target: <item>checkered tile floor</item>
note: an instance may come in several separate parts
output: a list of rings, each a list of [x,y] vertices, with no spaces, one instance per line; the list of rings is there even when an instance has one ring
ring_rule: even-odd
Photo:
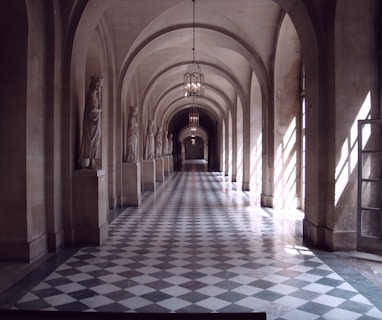
[[[184,313],[195,312],[241,312],[266,311],[268,319],[382,319],[382,313],[376,303],[371,301],[320,258],[318,254],[302,245],[300,229],[301,219],[287,217],[283,214],[253,206],[248,195],[238,190],[218,173],[189,171],[174,174],[158,187],[156,192],[145,193],[142,206],[138,208],[127,208],[110,224],[110,237],[104,246],[81,248],[30,291],[20,298],[12,309],[22,309],[92,311]],[[374,294],[381,301],[382,291],[377,289]]]

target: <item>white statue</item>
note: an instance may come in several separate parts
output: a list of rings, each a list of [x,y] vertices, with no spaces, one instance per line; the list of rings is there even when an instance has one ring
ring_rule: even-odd
[[[127,154],[126,161],[129,162],[137,162],[138,152],[138,123],[137,118],[138,108],[135,106],[130,106],[130,109],[128,121],[127,143]]]
[[[81,168],[86,168],[96,170],[95,160],[100,158],[100,146],[99,148],[101,133],[101,114],[102,110],[101,105],[101,90],[103,79],[103,75],[98,76],[91,76],[91,81],[85,100],[85,106],[83,122],[83,128],[81,145],[80,149],[79,164]]]
[[[163,154],[164,156],[168,155],[168,131],[166,130],[163,137]]]
[[[156,143],[156,157],[159,158],[162,156],[162,137],[163,139],[162,127],[160,127],[157,132],[155,141]]]
[[[171,155],[173,154],[173,134],[170,134],[168,138],[168,154]]]
[[[155,157],[155,146],[154,127],[154,120],[149,120],[149,121],[146,138],[145,147],[145,159],[147,160],[154,159]]]

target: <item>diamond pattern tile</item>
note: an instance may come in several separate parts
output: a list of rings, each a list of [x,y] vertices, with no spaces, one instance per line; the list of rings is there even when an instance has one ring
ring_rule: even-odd
[[[138,312],[242,312],[267,311],[267,319],[362,319],[382,319],[381,305],[376,305],[357,287],[344,279],[339,269],[333,269],[324,259],[329,253],[322,255],[303,246],[300,235],[302,231],[292,232],[293,228],[283,228],[283,224],[299,224],[289,217],[271,210],[252,206],[249,194],[236,190],[221,174],[189,170],[175,173],[157,188],[157,192],[144,194],[142,206],[138,208],[127,208],[110,224],[109,239],[102,247],[82,247],[28,292],[21,296],[12,308],[19,309]],[[382,291],[375,289],[374,294],[382,298]]]

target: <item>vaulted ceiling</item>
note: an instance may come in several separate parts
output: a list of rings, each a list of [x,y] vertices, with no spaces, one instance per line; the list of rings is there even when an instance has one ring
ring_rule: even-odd
[[[193,34],[193,0],[148,0],[142,1],[110,0],[110,6],[105,13],[112,26],[116,67],[119,72],[118,78],[122,97],[132,95],[131,88],[138,88],[138,97],[134,97],[150,117],[157,116],[158,121],[169,120],[180,110],[187,109],[192,103],[192,98],[183,98],[183,77],[188,65],[192,60]],[[269,71],[274,59],[275,45],[282,9],[276,2],[268,0],[195,0],[195,58],[200,65],[205,76],[205,99],[198,99],[197,104],[198,108],[205,109],[211,118],[218,119],[227,116],[229,110],[234,108],[238,97],[244,105],[249,96],[253,73],[261,85],[267,85]]]

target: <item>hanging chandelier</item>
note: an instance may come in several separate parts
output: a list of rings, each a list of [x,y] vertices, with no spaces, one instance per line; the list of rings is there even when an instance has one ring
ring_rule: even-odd
[[[184,97],[190,96],[200,98],[204,97],[204,76],[199,65],[195,59],[195,0],[192,0],[193,4],[193,46],[192,48],[193,58],[192,62],[188,65],[187,71],[184,75]]]
[[[189,123],[190,127],[197,127],[199,124],[199,114],[195,107],[192,107],[190,112],[189,115]]]

